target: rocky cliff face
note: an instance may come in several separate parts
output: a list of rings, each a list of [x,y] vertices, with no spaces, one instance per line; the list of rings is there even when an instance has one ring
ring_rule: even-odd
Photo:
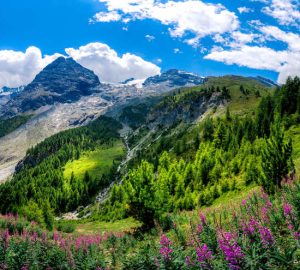
[[[197,121],[207,112],[211,109],[221,106],[223,106],[228,102],[222,97],[221,93],[217,92],[211,94],[207,94],[199,92],[196,92],[183,98],[179,101],[175,103],[171,97],[162,101],[156,106],[151,110],[147,117],[147,122],[150,128],[160,125],[160,126],[169,127],[177,123],[181,122],[189,123]]]
[[[97,76],[91,71],[83,67],[77,63],[71,58],[66,58],[60,57],[49,65],[37,75],[33,82],[26,86],[23,91],[10,100],[2,109],[2,114],[7,115],[13,115],[19,113],[34,111],[45,105],[52,105],[55,103],[69,103],[77,101],[83,96],[87,96],[99,90],[100,82]]]

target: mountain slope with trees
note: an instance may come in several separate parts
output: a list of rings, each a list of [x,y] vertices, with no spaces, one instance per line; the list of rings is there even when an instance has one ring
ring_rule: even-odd
[[[114,147],[115,143],[120,142],[118,130],[122,127],[120,123],[108,117],[102,116],[87,126],[73,129],[55,135],[47,139],[33,148],[28,150],[27,154],[23,161],[18,165],[16,173],[11,180],[0,186],[0,191],[1,211],[6,213],[11,211],[20,213],[40,222],[44,222],[51,227],[52,225],[50,219],[53,215],[76,209],[76,207],[89,203],[98,192],[109,184],[112,179],[117,166],[121,161],[123,154],[117,157],[100,177],[91,177],[87,169],[83,178],[78,178],[72,173],[70,178],[64,178],[64,167],[68,161],[79,159],[81,155],[87,151],[94,151],[100,147],[109,149]]]
[[[176,148],[177,136],[169,136],[167,147],[162,135],[153,143],[161,150],[161,154],[150,151],[142,153],[137,159],[121,185],[115,185],[112,190],[108,201],[100,208],[99,217],[109,219],[133,216],[140,220],[148,227],[154,226],[154,221],[160,219],[165,213],[183,210],[189,210],[206,205],[210,205],[223,194],[231,190],[241,190],[250,185],[263,186],[268,193],[273,194],[276,190],[281,188],[281,183],[285,178],[294,177],[293,148],[292,139],[287,132],[292,125],[299,125],[299,92],[300,86],[298,78],[290,79],[281,89],[259,98],[257,109],[243,116],[230,113],[230,100],[225,113],[213,117],[209,116],[192,130],[194,138],[193,143],[183,143],[184,150]],[[162,102],[164,110],[170,106],[167,99]],[[182,92],[178,92],[171,99],[180,99]],[[246,90],[240,86],[239,91]],[[172,129],[166,132],[172,134]],[[184,128],[182,135],[187,132]],[[292,99],[288,98],[293,95]],[[152,146],[148,147],[153,150]],[[182,128],[182,124],[178,125]]]

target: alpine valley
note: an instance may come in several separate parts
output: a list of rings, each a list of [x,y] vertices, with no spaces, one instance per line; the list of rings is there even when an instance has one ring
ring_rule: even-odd
[[[95,74],[71,58],[59,57],[43,69],[29,85],[13,89],[5,87],[0,91],[0,238],[0,269],[237,269],[299,269],[300,253],[300,186],[297,172],[300,168],[300,79],[289,77],[283,86],[262,77],[244,77],[240,76],[204,77],[185,71],[172,69],[141,82],[132,78],[117,84],[103,83]]]

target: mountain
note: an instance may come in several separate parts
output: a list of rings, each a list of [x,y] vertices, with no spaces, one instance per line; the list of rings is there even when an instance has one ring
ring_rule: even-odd
[[[263,84],[264,86],[269,87],[277,87],[278,85],[278,84],[271,80],[263,77],[261,76],[258,76],[254,77],[249,77]]]
[[[175,69],[172,69],[155,76],[146,79],[142,86],[147,89],[154,89],[160,92],[162,92],[175,88],[190,86],[200,85],[204,83],[205,82],[205,78],[195,74],[180,70]]]
[[[0,95],[3,94],[15,94],[20,92],[24,90],[25,86],[23,86],[12,88],[4,86],[4,88],[3,86],[1,90],[0,88]]]
[[[61,57],[54,61],[40,72],[33,81],[20,92],[16,91],[0,108],[0,120],[6,125],[4,135],[0,140],[0,181],[5,179],[14,172],[15,165],[25,156],[27,150],[50,136],[65,130],[86,125],[101,115],[109,112],[111,117],[117,116],[124,124],[135,128],[142,124],[146,119],[153,121],[156,113],[151,113],[152,119],[147,115],[153,106],[172,90],[193,86],[197,87],[214,85],[225,86],[236,84],[236,92],[240,97],[239,86],[243,84],[254,93],[251,88],[259,89],[263,84],[253,79],[238,77],[203,78],[195,74],[175,69],[165,72],[160,75],[149,78],[141,85],[130,84],[136,81],[131,79],[124,84],[113,85],[100,83],[98,77],[91,71],[83,67],[70,58]],[[201,116],[208,107],[221,104],[217,92],[206,105],[201,96],[197,94],[190,104],[188,100],[182,100],[177,108],[164,111],[157,116],[158,122],[151,126],[161,123],[173,124],[176,119],[186,121],[194,120]],[[244,107],[249,103],[246,96]],[[249,99],[256,99],[252,94]],[[10,127],[11,123],[19,123]],[[241,103],[238,99],[237,106]]]
[[[8,102],[2,110],[2,114],[7,115],[12,115],[36,110],[45,105],[51,105],[57,102],[60,103],[71,103],[78,100],[83,96],[87,96],[99,90],[100,82],[97,76],[91,71],[81,66],[71,58],[60,57],[43,69],[30,84],[26,86],[22,92],[18,94]]]
[[[2,87],[4,88],[0,89],[0,108],[7,103],[14,97],[19,93],[24,90],[24,86],[19,86],[21,87],[12,88],[6,87]]]
[[[161,266],[165,269],[198,269],[204,267],[199,258],[212,269],[228,269],[232,266],[224,255],[232,247],[238,250],[233,261],[239,263],[239,269],[258,269],[262,266],[272,269],[297,269],[299,236],[299,181],[293,182],[300,167],[300,126],[298,119],[300,104],[300,81],[296,78],[278,91],[255,79],[232,75],[221,77],[209,77],[201,86],[183,87],[164,93],[127,99],[128,103],[122,103],[122,89],[127,89],[126,95],[130,93],[130,88],[101,86],[103,92],[115,89],[120,97],[102,108],[112,107],[111,119],[103,108],[102,116],[89,123],[73,121],[74,125],[84,125],[54,135],[28,150],[11,179],[0,185],[0,213],[17,213],[18,217],[0,215],[0,232],[4,236],[0,240],[5,255],[0,257],[7,269],[21,269],[24,261],[44,265],[58,268],[64,263],[68,269],[95,269],[100,266],[112,266],[116,269],[156,269]],[[1,158],[14,148],[18,149],[23,146],[20,136],[26,139],[34,137],[33,131],[42,132],[41,124],[65,123],[67,128],[71,126],[70,118],[78,119],[78,112],[86,105],[85,116],[94,114],[95,105],[100,103],[101,92],[92,94],[72,103],[57,103],[41,116],[34,115],[23,127],[7,135],[5,140],[0,141],[0,177],[4,174],[1,170]],[[99,242],[99,232],[109,232],[108,238],[105,233]],[[26,259],[18,262],[12,254]],[[34,252],[23,251],[29,245]],[[200,256],[202,251],[205,255],[205,262]],[[44,135],[36,134],[36,138],[41,139]],[[279,113],[283,113],[284,117],[278,118]],[[187,266],[187,257],[192,264]],[[15,159],[12,154],[7,160]],[[53,132],[55,127],[47,126]],[[73,256],[70,263],[68,255]],[[23,128],[28,127],[27,134]]]

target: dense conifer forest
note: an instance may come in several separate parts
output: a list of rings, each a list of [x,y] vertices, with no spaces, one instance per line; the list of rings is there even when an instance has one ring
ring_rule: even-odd
[[[211,205],[221,195],[232,190],[241,190],[250,185],[258,185],[263,187],[269,194],[273,194],[281,185],[281,180],[294,173],[294,164],[292,158],[293,145],[291,139],[286,133],[290,126],[299,124],[300,100],[300,81],[297,77],[293,79],[289,78],[284,86],[276,91],[274,96],[268,95],[262,98],[254,116],[242,116],[232,115],[228,109],[223,117],[207,118],[194,133],[194,143],[189,144],[190,150],[185,143],[185,150],[181,152],[180,147],[176,147],[176,140],[166,143],[175,146],[171,152],[164,151],[157,160],[151,155],[143,154],[139,165],[131,170],[121,186],[115,185],[111,192],[109,201],[101,208],[99,216],[102,218],[106,216],[110,219],[115,218],[122,218],[132,215],[148,226],[154,226],[154,220],[159,219],[166,213],[183,210],[190,210],[198,207]],[[195,153],[189,160],[182,158],[182,152],[194,152]]]
[[[122,127],[120,123],[108,117],[102,116],[87,126],[68,130],[53,136],[47,139],[33,148],[28,150],[26,156],[22,162],[18,165],[17,172],[13,177],[13,179],[0,186],[0,194],[1,208],[2,212],[17,212],[27,216],[30,220],[34,220],[40,222],[45,222],[51,229],[54,215],[76,209],[77,206],[89,203],[97,192],[107,186],[111,180],[118,162],[117,160],[113,169],[99,179],[93,178],[86,172],[83,179],[76,179],[73,174],[70,179],[65,179],[63,175],[64,165],[70,160],[77,160],[84,151],[91,151],[99,147],[110,147],[119,137],[118,130]]]

